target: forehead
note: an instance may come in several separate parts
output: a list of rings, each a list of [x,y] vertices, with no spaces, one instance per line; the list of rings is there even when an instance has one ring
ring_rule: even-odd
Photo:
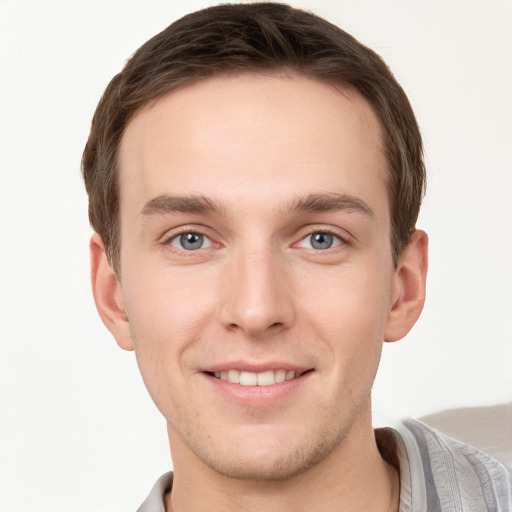
[[[128,203],[141,210],[145,201],[162,194],[189,194],[214,195],[221,200],[253,202],[255,197],[279,198],[272,194],[276,187],[297,195],[313,192],[321,193],[337,191],[364,197],[369,192],[386,194],[386,176],[380,125],[370,105],[353,89],[336,87],[297,75],[275,75],[243,74],[213,78],[172,91],[139,111],[129,123],[122,138],[119,155],[121,212]]]

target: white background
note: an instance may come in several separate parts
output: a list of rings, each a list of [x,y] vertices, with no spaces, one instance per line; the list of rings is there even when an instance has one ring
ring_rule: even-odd
[[[133,354],[122,352],[98,319],[89,288],[87,202],[78,166],[94,108],[108,81],[140,44],[183,14],[209,4],[205,1],[44,1],[0,0],[0,291],[0,511],[108,511],[135,510],[158,476],[171,467],[164,423],[143,387]],[[512,400],[512,168],[512,2],[508,0],[439,0],[426,2],[361,0],[295,0],[294,5],[314,10],[342,27],[384,56],[410,97],[424,135],[430,184],[419,225],[430,233],[431,259],[427,306],[420,321],[406,340],[386,346],[374,394],[375,421],[379,424],[401,415],[420,415],[451,407],[497,403]]]

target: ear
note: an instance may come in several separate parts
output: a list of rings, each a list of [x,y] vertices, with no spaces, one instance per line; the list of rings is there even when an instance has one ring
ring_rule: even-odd
[[[115,338],[119,346],[125,350],[133,350],[133,344],[120,281],[114,272],[108,260],[103,242],[98,234],[94,233],[90,241],[91,273],[92,289],[95,302],[98,312],[103,322]]]
[[[384,340],[388,342],[396,341],[404,337],[411,329],[419,317],[424,305],[426,288],[426,278],[428,266],[428,235],[423,231],[416,229],[409,244],[403,252],[401,256],[395,271],[393,297],[393,306],[388,315],[385,331]]]

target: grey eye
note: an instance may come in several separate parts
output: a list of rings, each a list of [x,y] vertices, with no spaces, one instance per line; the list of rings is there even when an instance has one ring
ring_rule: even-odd
[[[175,237],[171,242],[172,246],[189,251],[192,251],[200,249],[210,245],[211,243],[209,239],[203,235],[196,233],[190,232],[188,233],[184,233]]]
[[[333,245],[334,239],[333,235],[327,233],[317,232],[319,233],[314,233],[309,236],[310,240],[311,247],[318,250],[325,250],[331,248]]]
[[[344,244],[344,240],[338,236],[334,234],[327,232],[318,231],[310,234],[303,238],[298,244],[298,246],[303,248],[316,250],[317,251],[324,251],[330,249],[335,248]]]

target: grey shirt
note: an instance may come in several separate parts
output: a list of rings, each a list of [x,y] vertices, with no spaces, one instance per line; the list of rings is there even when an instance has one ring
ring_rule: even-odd
[[[375,434],[381,455],[399,470],[400,476],[400,501],[399,512],[512,512],[512,473],[502,464],[483,452],[471,446],[446,436],[416,420],[409,419],[402,422],[395,428],[376,429]],[[172,489],[172,471],[165,474],[158,480],[147,498],[137,512],[165,512],[164,497]]]

